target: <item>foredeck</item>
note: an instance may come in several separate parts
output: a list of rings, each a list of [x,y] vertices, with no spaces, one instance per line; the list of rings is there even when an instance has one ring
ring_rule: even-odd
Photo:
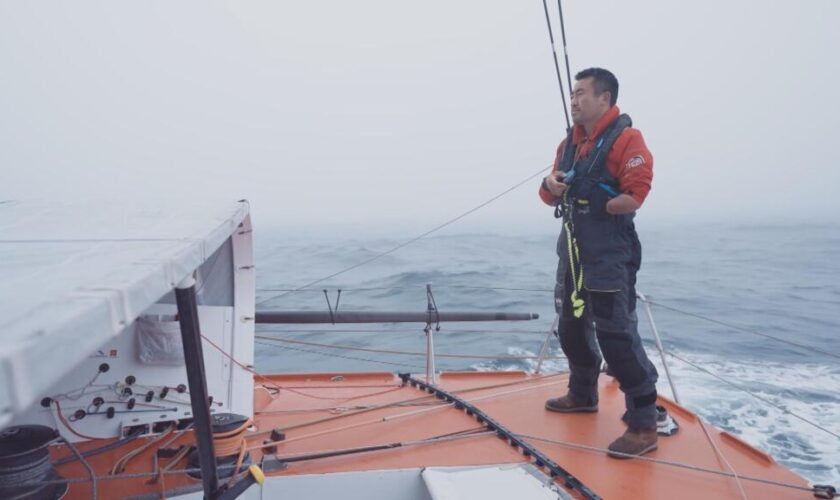
[[[514,433],[525,439],[603,498],[743,498],[738,482],[731,475],[730,465],[740,477],[740,486],[747,498],[813,498],[808,491],[755,481],[759,479],[807,488],[808,483],[761,452],[730,435],[705,425],[718,451],[712,446],[695,415],[663,398],[658,400],[681,425],[677,435],[659,438],[659,448],[642,459],[619,460],[607,457],[603,449],[625,429],[620,417],[624,410],[623,396],[613,378],[602,376],[600,410],[591,414],[555,414],[543,409],[544,400],[566,392],[567,374],[529,375],[522,372],[462,372],[441,374],[437,385],[472,403]],[[494,433],[486,432],[475,418],[424,391],[402,383],[398,376],[388,373],[276,375],[256,380],[254,421],[257,430],[247,439],[255,462],[263,456],[260,448],[272,429],[282,429],[286,439],[276,443],[276,455],[281,461],[294,457],[286,469],[267,473],[276,476],[424,467],[519,463],[533,461]],[[140,474],[121,480],[111,478],[98,481],[98,494],[107,498],[157,493],[163,490],[201,484],[182,475],[166,475],[164,484],[149,481],[154,471],[166,466],[167,458],[154,465],[154,445],[138,455],[124,474]],[[137,442],[91,458],[91,463],[102,476],[119,457],[142,444]],[[63,477],[85,478],[88,474],[78,461],[58,468]],[[71,485],[70,498],[89,498],[91,484],[84,482]],[[353,448],[400,443],[388,449],[360,453]],[[350,454],[305,459],[310,455],[332,452],[343,449]],[[188,442],[192,439],[188,432],[176,442]],[[172,470],[185,467],[185,460]],[[469,430],[475,434],[458,435]]]

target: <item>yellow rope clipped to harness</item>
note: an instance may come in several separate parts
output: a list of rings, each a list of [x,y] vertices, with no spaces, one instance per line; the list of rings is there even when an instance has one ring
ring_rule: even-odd
[[[562,198],[565,212],[564,221],[564,227],[566,234],[570,268],[573,286],[570,296],[574,318],[582,318],[585,308],[585,303],[582,297],[583,282],[583,269],[580,263],[579,247],[573,233],[570,221],[571,215],[571,208],[568,201],[567,192],[564,192]]]

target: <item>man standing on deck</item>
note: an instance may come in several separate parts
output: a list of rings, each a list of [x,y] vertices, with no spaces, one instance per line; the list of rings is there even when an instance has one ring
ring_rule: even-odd
[[[656,449],[656,370],[646,355],[637,330],[635,284],[641,261],[641,246],[632,220],[651,188],[653,159],[639,131],[633,127],[628,115],[621,115],[617,106],[618,82],[612,72],[599,68],[590,68],[578,73],[571,99],[571,110],[574,126],[558,148],[552,173],[544,179],[539,191],[540,198],[548,205],[556,206],[564,221],[557,247],[559,259],[555,289],[555,305],[559,318],[558,332],[562,349],[568,358],[570,375],[567,395],[546,401],[546,410],[563,413],[597,411],[598,399],[597,382],[602,362],[595,336],[612,374],[616,377],[625,396],[626,410],[623,418],[628,430],[609,445],[610,455],[617,458],[643,454]]]

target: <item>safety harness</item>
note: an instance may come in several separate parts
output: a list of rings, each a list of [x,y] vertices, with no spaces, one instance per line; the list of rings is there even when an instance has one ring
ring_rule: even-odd
[[[569,186],[555,204],[555,218],[563,218],[566,234],[568,258],[573,286],[570,295],[574,318],[581,318],[585,310],[585,303],[582,297],[582,291],[584,283],[584,271],[580,258],[580,251],[574,229],[573,210],[575,203],[585,205],[589,204],[589,195],[592,189],[602,189],[613,197],[619,194],[615,186],[606,177],[606,156],[623,130],[633,125],[629,115],[622,114],[609,125],[585,158],[574,159],[577,148],[572,139],[572,129],[568,133],[564,150],[558,169],[565,173],[564,182]]]

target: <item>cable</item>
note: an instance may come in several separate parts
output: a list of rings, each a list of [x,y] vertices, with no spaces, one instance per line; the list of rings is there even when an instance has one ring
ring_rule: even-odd
[[[401,367],[405,367],[425,370],[425,367],[418,365],[403,363],[399,363],[377,360],[365,358],[328,353],[287,346],[283,346],[270,343],[256,341],[255,343],[279,349],[284,349],[320,355],[324,356],[340,358],[352,360],[363,361],[382,364]]]
[[[419,414],[427,413],[444,409],[454,406],[456,402],[451,402],[438,406],[375,418],[368,420],[345,425],[340,427],[335,427],[307,434],[285,438],[278,441],[273,440],[249,447],[251,450],[264,448],[270,446],[308,439],[338,432],[344,432],[352,429],[403,418],[415,416]],[[562,383],[562,381],[553,381],[548,383],[539,384],[503,392],[485,395],[469,401],[472,402],[484,400],[506,395],[539,389]],[[314,423],[319,423],[350,414],[345,414],[318,420]],[[298,424],[283,429],[286,431],[311,424]],[[353,414],[363,413],[365,411],[360,411]],[[461,392],[468,392],[468,390],[458,391]]]
[[[115,462],[111,470],[111,475],[116,475],[122,473],[129,462],[143,452],[164,439],[172,433],[176,431],[177,425],[173,423],[160,435],[140,446],[128,452]],[[181,435],[185,430],[180,432]]]
[[[835,358],[840,359],[840,354],[827,351],[808,345],[799,343],[778,337],[735,325],[687,311],[676,308],[648,299],[649,304],[661,307],[668,310],[700,319],[739,331],[756,335],[801,348],[826,355]]]
[[[547,170],[553,167],[553,164],[543,168],[507,189],[463,213],[411,239],[388,250],[322,278],[318,279],[300,287],[293,289],[296,291],[304,289],[342,274],[367,264],[392,253],[429,235],[454,223],[482,208],[537,177]],[[256,305],[261,305],[268,301],[280,298],[292,292],[291,291],[259,301]]]
[[[105,372],[98,369],[96,373],[89,382],[82,387],[81,388],[72,390],[65,393],[55,395],[53,398],[54,399],[61,397],[71,401],[75,401],[81,398],[85,394],[87,389],[93,386],[95,381],[97,380],[100,374]],[[78,394],[71,396],[70,393],[80,392]]]
[[[747,497],[737,473],[723,453],[715,443],[707,429],[702,419],[696,419],[715,454],[731,472],[735,480],[737,486],[743,499],[747,500]]]
[[[385,449],[384,446],[392,448],[398,447],[417,446],[447,442],[462,439],[485,436],[494,434],[490,431],[485,431],[482,427],[433,436],[428,438],[385,445],[375,445],[371,447],[330,450],[304,455],[299,455],[292,457],[283,457],[284,462],[309,460],[369,451],[378,451],[371,448]],[[37,486],[48,484],[75,484],[93,481],[94,487],[93,499],[95,500],[96,480],[105,480],[154,479],[162,476],[187,474],[201,472],[201,468],[185,468],[174,470],[165,470],[125,474],[114,476],[96,476],[93,469],[89,469],[90,478],[65,478],[57,480],[40,481],[37,483],[23,484],[22,487]],[[230,469],[236,471],[235,464],[229,465],[219,465],[217,470],[222,471]]]
[[[63,426],[76,436],[88,440],[94,440],[105,439],[101,437],[95,437],[86,435],[79,432],[72,428],[70,424],[66,419],[62,413],[61,408],[59,401],[55,399],[51,399],[51,404],[54,403],[56,408],[55,414],[60,421]]]
[[[380,409],[401,406],[422,401],[435,397],[430,394],[419,396],[384,404],[346,413],[324,417],[298,423],[284,428],[286,431],[294,429],[306,427],[351,416],[374,411]],[[481,386],[453,391],[453,393],[458,394],[510,386],[528,383],[534,380],[543,380],[559,376],[563,374],[549,374],[522,379],[511,382]]]
[[[102,481],[155,478],[159,475],[177,475],[200,472],[200,468],[186,468],[174,470],[132,473],[123,474],[116,476],[96,476],[92,469],[89,469],[90,478],[64,478],[23,485],[21,487],[36,486],[47,484],[76,484],[88,482],[93,482],[95,491],[96,480]],[[633,459],[658,464],[671,466],[721,476],[732,477],[731,473],[678,462],[670,461],[642,456],[632,456]],[[589,452],[605,453],[609,450],[601,448],[525,434],[515,434],[519,437]],[[808,487],[766,479],[742,475],[739,477],[743,480],[776,486],[813,493],[820,491],[817,487]],[[445,441],[459,438],[457,436],[439,438],[435,441]],[[221,470],[233,469],[233,465],[225,465],[217,467]],[[405,444],[422,444],[425,440],[419,440]],[[470,436],[478,436],[477,432]],[[462,437],[467,437],[467,433]],[[426,438],[430,440],[435,438]],[[67,443],[73,449],[71,444]]]
[[[561,97],[563,104],[564,114],[568,131],[571,127],[571,123],[569,118],[568,109],[566,101],[565,91],[563,86],[556,52],[554,39],[548,10],[546,0],[543,0],[544,11],[549,35],[554,65],[559,86],[561,93]]]
[[[91,449],[81,453],[82,456],[86,458],[92,456],[106,452],[120,447],[140,437],[143,432],[143,428],[137,428],[127,436],[119,440],[97,448]],[[54,467],[78,460],[78,458],[72,455],[69,455],[53,462]]]
[[[285,387],[279,385],[270,378],[258,372],[252,368],[240,362],[218,345],[202,334],[202,338],[223,355],[233,362],[233,363],[257,377],[267,381],[271,387],[279,391],[284,390],[306,397],[317,399],[335,400],[337,398],[327,398],[311,395],[292,389]],[[269,387],[263,384],[263,387]]]
[[[97,500],[97,480],[98,478],[93,468],[72,442],[62,436],[61,438],[77,458],[83,465],[88,472],[92,486],[91,496],[92,500]]]
[[[376,353],[424,357],[428,355],[424,352],[390,350],[366,348],[337,344],[330,344],[320,343],[276,337],[264,336],[257,335],[254,337],[260,339],[287,343],[329,348],[351,350]],[[487,355],[455,354],[437,354],[436,352],[435,357],[450,358],[475,359],[506,360],[514,360],[537,359],[540,356],[521,356],[507,355],[503,356]],[[565,359],[565,357],[544,357],[544,359]]]
[[[476,428],[468,429],[440,435],[418,440],[392,443],[362,447],[338,449],[309,453],[303,455],[283,456],[278,458],[286,463],[332,457],[360,453],[379,451],[403,447],[437,443],[473,437],[478,437],[495,434],[493,431],[489,431],[484,427],[478,427]]]
[[[611,453],[624,456],[637,460],[649,462],[657,464],[666,465],[722,476],[733,477],[732,473],[692,465],[683,463],[635,455],[629,455],[617,452],[613,452],[607,449],[559,440],[550,439],[526,434],[517,434],[519,437],[547,443],[560,445],[568,448],[600,453]],[[816,489],[777,481],[741,475],[740,478],[744,480],[756,482],[810,492],[816,492]]]
[[[558,0],[558,9],[560,22],[562,43],[563,45],[563,51],[565,59],[565,65],[567,77],[567,82],[569,90],[570,98],[571,98],[573,92],[572,88],[570,66],[567,47],[565,30],[565,26],[562,5],[562,0]]]

